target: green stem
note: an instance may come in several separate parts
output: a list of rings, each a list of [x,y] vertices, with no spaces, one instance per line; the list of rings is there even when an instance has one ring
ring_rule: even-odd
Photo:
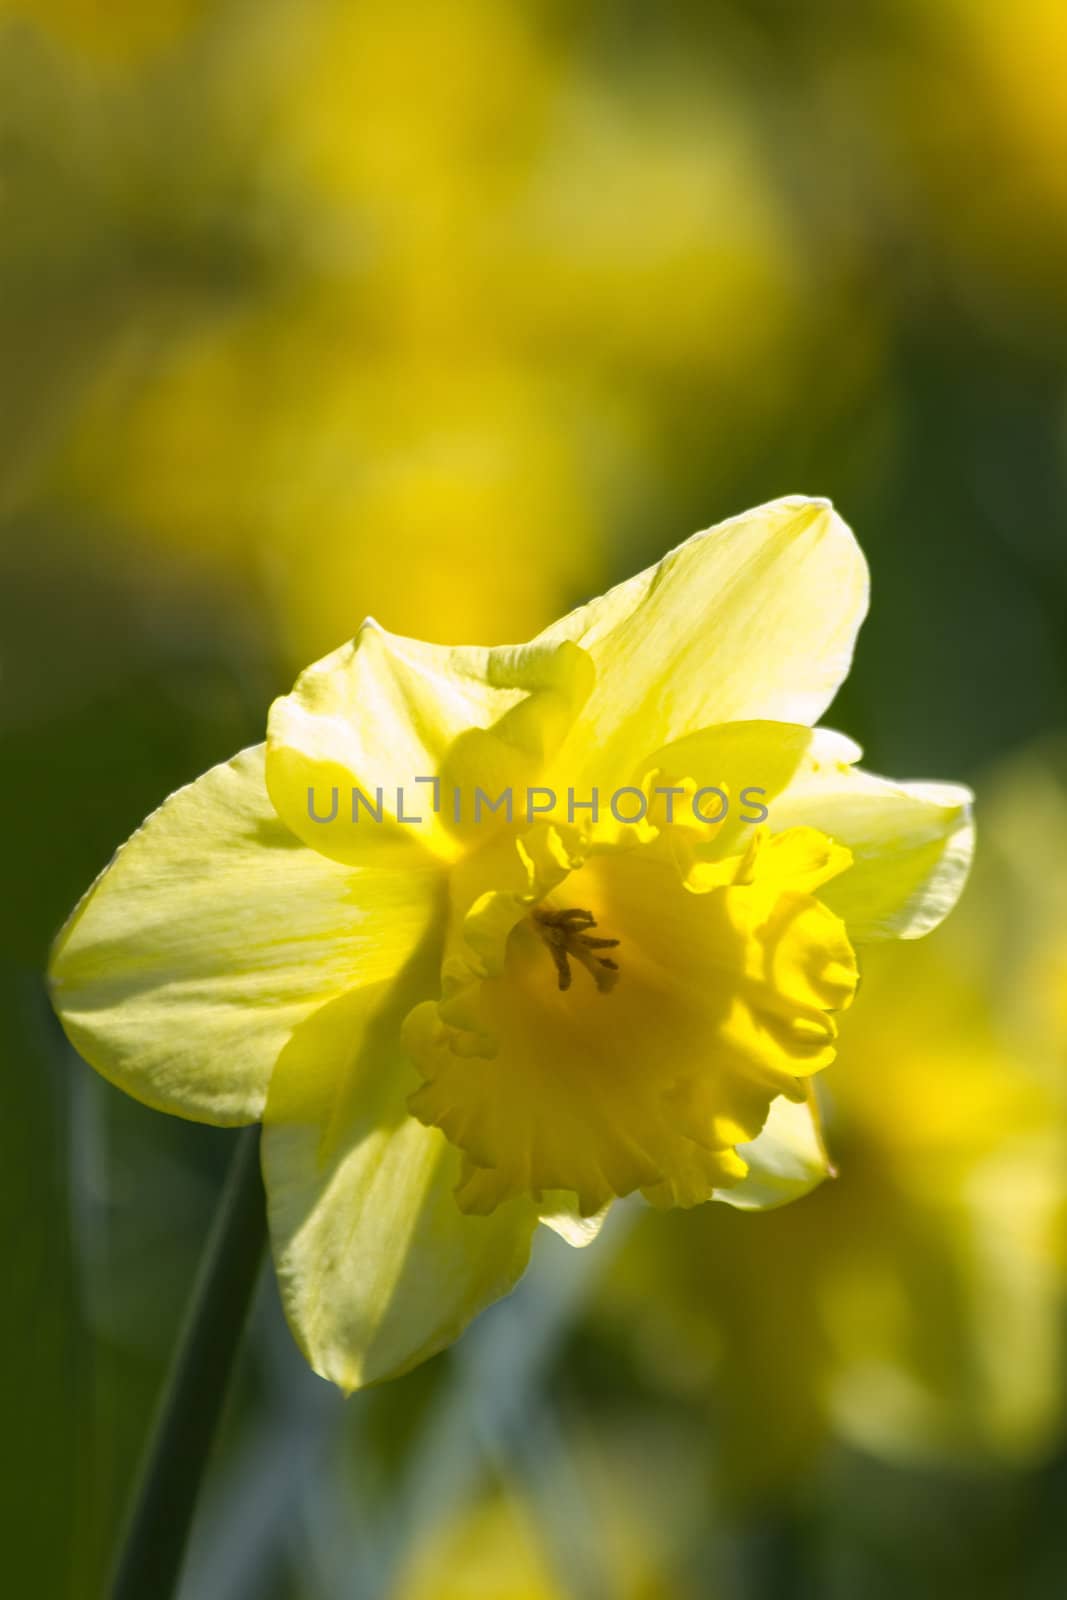
[[[176,1590],[197,1498],[257,1276],[266,1235],[265,1207],[259,1168],[259,1127],[244,1129],[238,1138],[142,1471],[111,1589],[112,1600],[169,1600]]]

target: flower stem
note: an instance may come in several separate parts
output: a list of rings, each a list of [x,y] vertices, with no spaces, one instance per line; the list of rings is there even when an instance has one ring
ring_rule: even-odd
[[[198,1494],[259,1269],[266,1235],[265,1207],[259,1165],[259,1127],[249,1128],[239,1133],[138,1484],[111,1590],[112,1600],[167,1600],[175,1594]]]

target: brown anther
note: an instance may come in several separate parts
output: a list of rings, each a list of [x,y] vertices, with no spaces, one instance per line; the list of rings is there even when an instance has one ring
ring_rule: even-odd
[[[567,991],[572,981],[570,958],[576,959],[590,972],[600,992],[608,993],[618,979],[619,965],[612,958],[596,955],[595,951],[615,948],[620,944],[618,939],[591,937],[585,930],[596,927],[596,920],[588,910],[573,908],[557,911],[542,907],[534,911],[533,920],[553,959],[557,973],[559,990]]]

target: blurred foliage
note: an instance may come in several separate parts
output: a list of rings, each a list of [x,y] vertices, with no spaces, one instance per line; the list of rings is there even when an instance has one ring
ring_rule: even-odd
[[[872,559],[875,606],[834,722],[867,739],[872,768],[978,778],[986,859],[959,913],[933,941],[872,960],[827,1091],[838,1181],[776,1217],[738,1217],[721,1208],[620,1222],[580,1261],[546,1240],[538,1272],[448,1358],[345,1407],[302,1369],[266,1286],[190,1559],[189,1600],[565,1595],[696,1596],[1058,1596],[1064,1585],[1063,1111],[1067,976],[1067,813],[1058,748],[1067,672],[1067,19],[1060,0],[668,1],[664,4],[401,0],[384,9],[331,0],[0,0],[0,821],[4,826],[2,1178],[13,1269],[3,1322],[5,1575],[12,1594],[96,1596],[228,1151],[227,1135],[170,1122],[123,1101],[69,1055],[51,1022],[38,976],[50,935],[113,848],[167,792],[262,733],[265,704],[369,612],[394,629],[452,641],[514,639],[708,523],[783,491],[833,495]]]

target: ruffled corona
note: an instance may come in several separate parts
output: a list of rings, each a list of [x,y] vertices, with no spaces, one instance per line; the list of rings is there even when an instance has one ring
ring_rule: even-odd
[[[513,841],[528,886],[480,894],[462,917],[445,966],[442,997],[415,1007],[404,1028],[405,1042],[424,1080],[408,1103],[420,1121],[439,1127],[466,1157],[457,1197],[464,1210],[487,1213],[512,1195],[573,1192],[583,1216],[638,1188],[656,1204],[694,1205],[743,1178],[748,1168],[735,1147],[757,1137],[776,1096],[804,1100],[804,1078],[832,1060],[837,1033],[833,1013],[850,1004],[858,976],[844,925],[811,891],[852,864],[850,854],[813,829],[798,828],[773,838],[756,829],[742,854],[706,861],[672,828],[583,851],[554,828],[542,828]]]

